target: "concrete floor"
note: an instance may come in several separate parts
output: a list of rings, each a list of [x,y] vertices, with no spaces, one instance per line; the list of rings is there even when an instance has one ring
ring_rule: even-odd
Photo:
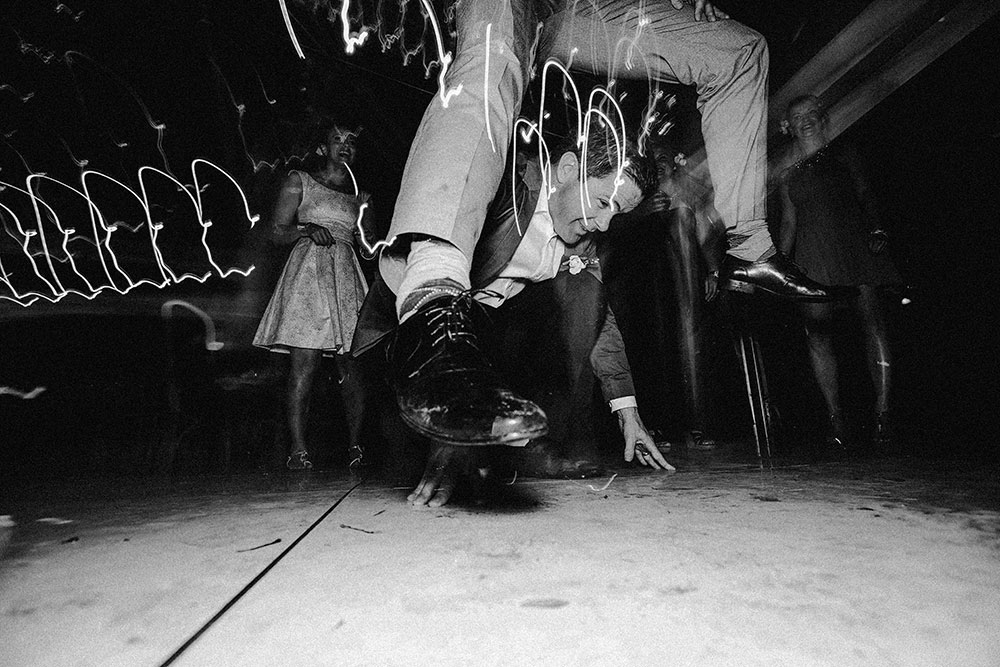
[[[668,475],[623,468],[615,477],[584,481],[514,480],[483,503],[459,502],[437,510],[412,510],[405,502],[406,489],[375,480],[358,483],[344,474],[256,475],[97,485],[31,489],[0,506],[15,521],[0,569],[0,665],[162,665],[267,567],[274,565],[171,663],[179,665],[912,665],[1000,666],[1000,505],[995,468],[898,460],[849,464],[790,465],[774,468],[692,461]]]

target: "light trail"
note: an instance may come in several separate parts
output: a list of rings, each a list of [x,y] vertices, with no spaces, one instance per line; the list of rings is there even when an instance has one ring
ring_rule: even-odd
[[[451,98],[461,93],[463,86],[463,83],[448,91],[446,84],[446,76],[452,60],[452,54],[445,51],[441,30],[429,0],[420,0],[424,10],[425,17],[430,23],[434,36],[438,57],[437,61],[440,65],[438,78],[439,86],[439,95],[443,107],[447,108]]]
[[[497,153],[497,148],[492,135],[489,114],[489,79],[492,23],[488,23],[486,29],[485,52],[485,64],[483,93],[484,107],[484,115],[486,127],[486,133],[489,138],[493,152]]]
[[[368,35],[367,30],[363,29],[356,33],[357,36],[352,36],[350,32],[348,11],[350,4],[350,0],[342,0],[340,15],[342,26],[343,40],[345,44],[345,52],[348,54],[353,54],[356,46],[362,46],[367,39]]]
[[[16,230],[4,229],[19,243],[21,252],[38,280],[48,288],[48,292],[18,289],[12,274],[0,262],[0,284],[5,285],[12,295],[0,294],[0,298],[26,307],[40,299],[55,303],[71,293],[90,300],[107,289],[123,294],[144,283],[160,288],[189,279],[204,283],[212,275],[225,278],[235,275],[246,277],[255,266],[223,268],[216,259],[208,236],[214,222],[206,216],[202,196],[211,181],[205,181],[204,172],[220,175],[231,183],[239,197],[237,219],[241,218],[249,231],[260,218],[251,212],[246,196],[234,178],[223,169],[210,161],[199,158],[191,162],[192,184],[184,184],[165,171],[145,165],[138,170],[141,194],[111,176],[95,170],[86,170],[81,175],[82,190],[41,173],[33,173],[25,178],[25,188],[0,180],[0,198],[9,200],[12,194],[28,197],[33,213],[32,221],[24,220],[12,207],[0,200],[0,216],[11,220]],[[166,228],[163,222],[154,222],[152,208],[158,204],[150,198],[148,187],[151,178],[167,182],[187,199],[199,235],[204,260],[211,269],[200,273],[178,271],[171,267],[157,237]],[[135,281],[123,267],[112,246],[113,235],[124,229],[137,234],[144,226],[149,236],[148,250],[161,275],[160,282],[146,278]],[[101,179],[114,184],[138,203],[145,219],[131,227],[123,222],[110,223],[92,194],[90,183],[95,179]],[[79,234],[74,226],[63,221],[54,207],[46,202],[39,193],[38,182],[48,182],[63,188],[85,204],[90,215],[88,232]],[[100,280],[87,277],[77,263],[77,254],[70,249],[71,241],[84,241],[94,249],[102,274]],[[82,289],[65,284],[54,262],[64,265],[65,277],[86,286]],[[49,225],[55,229],[47,233],[44,228]],[[40,245],[40,249],[34,251],[31,245]],[[49,234],[60,237],[50,239]]]
[[[616,100],[606,88],[597,86],[590,93],[585,111],[581,99],[579,90],[568,68],[553,57],[543,64],[539,114],[537,123],[531,130],[541,138],[543,134],[544,121],[547,116],[545,109],[546,91],[549,70],[553,68],[562,73],[564,78],[564,88],[567,84],[572,92],[571,101],[575,102],[577,137],[576,142],[580,149],[580,165],[579,176],[581,187],[581,206],[585,224],[588,219],[586,212],[590,198],[586,175],[588,140],[591,118],[595,115],[610,128],[616,144],[616,156],[615,185],[611,200],[612,205],[619,187],[623,182],[621,175],[627,163],[624,158],[625,136],[626,138],[624,115]],[[620,131],[614,129],[615,122],[605,113],[594,107],[594,99],[601,95],[612,107],[617,118]],[[542,146],[540,142],[539,149],[539,160],[543,168],[543,174],[548,174],[549,178],[543,178],[543,183],[548,186],[544,191],[552,194],[550,176],[551,166],[542,163]]]
[[[305,56],[296,35],[292,25],[290,15],[285,0],[278,0],[280,8],[286,28],[295,50],[300,59],[305,59]]]
[[[390,239],[377,241],[373,244],[369,244],[362,223],[365,211],[368,207],[368,202],[365,202],[360,205],[357,219],[355,224],[362,247],[362,255],[367,259],[373,259],[382,248],[389,247],[396,240],[395,236]],[[349,165],[344,164],[351,178],[355,197],[360,196],[360,191],[355,176]]]

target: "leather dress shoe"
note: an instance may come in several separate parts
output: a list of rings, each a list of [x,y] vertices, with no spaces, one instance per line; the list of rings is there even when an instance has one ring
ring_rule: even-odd
[[[857,292],[851,288],[826,286],[807,278],[801,268],[781,254],[777,253],[765,260],[749,261],[727,256],[724,268],[722,287],[724,289],[752,294],[761,291],[780,297],[801,301],[821,302],[850,297]]]
[[[472,316],[472,308],[477,306],[469,292],[457,294],[445,293],[430,299],[400,325],[388,352],[400,414],[405,424],[419,434],[445,445],[498,445],[523,446],[528,440],[544,435],[548,429],[546,415],[536,404],[520,397],[506,388],[480,348]]]

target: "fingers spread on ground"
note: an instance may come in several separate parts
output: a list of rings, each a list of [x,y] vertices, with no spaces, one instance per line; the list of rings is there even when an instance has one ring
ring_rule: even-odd
[[[445,479],[433,498],[428,503],[429,507],[436,508],[442,506],[447,503],[451,496],[455,486],[455,478]]]

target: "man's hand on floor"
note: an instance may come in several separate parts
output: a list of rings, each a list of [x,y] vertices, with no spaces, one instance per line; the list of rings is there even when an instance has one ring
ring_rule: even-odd
[[[656,469],[673,472],[677,470],[665,460],[656,446],[652,437],[641,421],[637,407],[627,407],[616,411],[621,431],[625,441],[624,460],[628,462],[635,460],[641,464]]]

